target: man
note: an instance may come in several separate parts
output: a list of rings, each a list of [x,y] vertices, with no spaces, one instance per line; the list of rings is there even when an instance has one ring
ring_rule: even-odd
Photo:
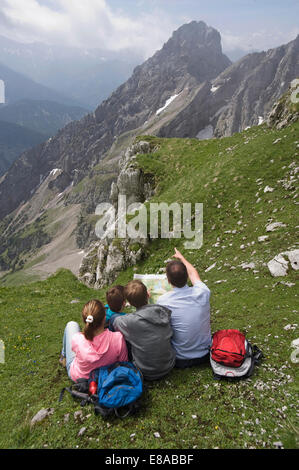
[[[136,312],[125,316],[113,315],[110,321],[110,329],[121,332],[130,346],[133,361],[143,374],[146,380],[156,380],[166,375],[174,367],[175,359],[175,352],[171,345],[172,329],[170,323],[170,318],[171,312],[168,308],[158,305],[148,305],[148,293],[145,285],[140,280],[132,280],[125,287],[125,298],[130,304],[136,308]]]
[[[197,271],[183,256],[176,248],[174,256],[177,259],[168,263],[166,267],[166,273],[169,283],[173,286],[173,290],[163,295],[158,299],[157,303],[170,309],[172,313],[171,316],[171,323],[173,330],[172,344],[176,352],[176,367],[183,368],[201,364],[209,361],[209,348],[211,344],[210,313],[210,291],[206,285],[201,281]],[[192,284],[192,288],[187,285],[188,276]]]

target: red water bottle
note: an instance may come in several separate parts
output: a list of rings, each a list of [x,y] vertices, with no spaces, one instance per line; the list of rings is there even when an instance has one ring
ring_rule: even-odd
[[[89,394],[92,395],[96,394],[97,390],[97,382],[93,381],[91,381],[89,385]]]

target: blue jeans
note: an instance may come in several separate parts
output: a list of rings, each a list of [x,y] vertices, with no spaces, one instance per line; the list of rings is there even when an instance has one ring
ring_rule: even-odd
[[[207,354],[200,358],[188,359],[179,359],[177,358],[175,363],[175,367],[178,368],[182,369],[190,367],[197,366],[202,364],[209,363],[210,359],[210,353],[207,353]]]
[[[68,375],[71,378],[69,373],[71,364],[74,359],[76,354],[75,353],[72,349],[71,346],[72,338],[75,333],[80,332],[80,327],[78,323],[73,321],[71,321],[67,323],[67,324],[64,331],[63,341],[63,345],[61,353],[61,357],[62,356],[66,358],[66,367]]]

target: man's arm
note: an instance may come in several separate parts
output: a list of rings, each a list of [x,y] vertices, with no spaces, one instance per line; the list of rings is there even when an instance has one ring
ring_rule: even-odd
[[[197,281],[199,281],[201,280],[198,272],[194,266],[186,260],[182,254],[175,248],[175,254],[172,256],[183,262],[186,267],[188,275],[189,278],[193,286]]]

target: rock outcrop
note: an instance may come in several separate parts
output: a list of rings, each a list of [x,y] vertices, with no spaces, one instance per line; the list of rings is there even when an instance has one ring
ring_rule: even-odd
[[[148,242],[148,238],[117,238],[111,239],[108,234],[109,226],[106,230],[107,236],[92,244],[82,261],[79,272],[79,279],[84,283],[91,287],[100,288],[113,282],[121,271],[130,266],[134,265],[145,256]],[[137,167],[136,156],[141,153],[149,153],[154,150],[148,142],[142,141],[138,141],[128,148],[119,163],[121,169],[116,182],[112,184],[110,199],[117,213],[118,209],[118,199],[119,195],[126,196],[126,201],[127,207],[133,203],[142,203],[149,199],[154,193],[154,181],[151,175],[145,175],[141,168]]]
[[[292,123],[297,121],[299,118],[299,78],[292,81],[287,91],[274,105],[271,111],[268,116],[267,123],[269,127],[274,127],[277,129],[281,129]]]

